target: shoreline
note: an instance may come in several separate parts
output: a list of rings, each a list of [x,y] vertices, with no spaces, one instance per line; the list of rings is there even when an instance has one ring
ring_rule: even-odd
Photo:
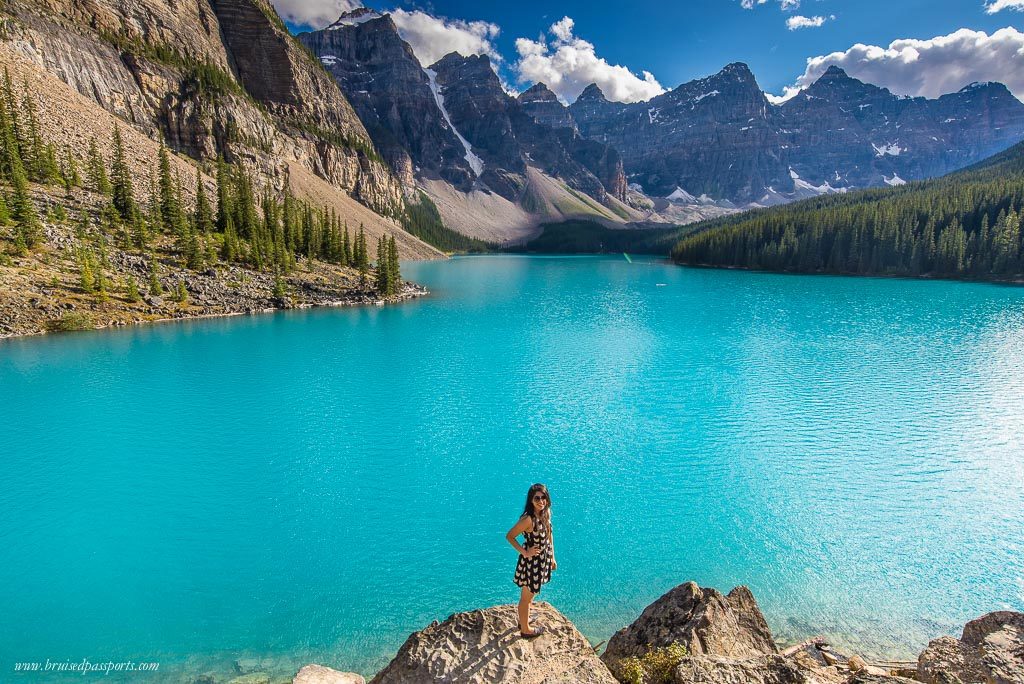
[[[317,302],[300,302],[285,306],[272,306],[235,311],[228,311],[216,313],[198,313],[147,319],[143,318],[115,322],[76,330],[60,331],[39,330],[31,332],[0,334],[0,344],[6,341],[83,332],[97,332],[153,325],[245,316],[260,316],[288,311],[327,308],[383,307],[428,296],[432,293],[424,286],[408,281],[404,283],[402,292],[395,296],[386,298],[368,297],[352,300],[336,300]]]

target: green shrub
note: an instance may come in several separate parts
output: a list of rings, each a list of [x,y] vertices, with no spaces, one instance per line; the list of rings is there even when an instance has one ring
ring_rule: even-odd
[[[625,658],[619,661],[616,667],[618,679],[626,684],[671,684],[674,671],[681,661],[687,654],[686,646],[675,642],[668,646],[652,649],[643,655],[638,657],[634,656]]]
[[[73,311],[65,313],[59,318],[50,320],[46,324],[46,330],[49,332],[63,332],[87,330],[94,328],[93,320],[89,314],[82,312]]]

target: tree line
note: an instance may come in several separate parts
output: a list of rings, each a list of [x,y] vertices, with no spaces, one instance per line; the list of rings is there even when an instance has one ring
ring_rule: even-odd
[[[1013,280],[1024,275],[1024,247],[1020,220],[1024,209],[1024,143],[974,167],[936,180],[911,183],[897,188],[868,190],[844,195],[832,195],[704,223],[674,246],[671,257],[678,263],[691,265],[728,266],[778,271]]]
[[[16,93],[6,70],[0,86],[0,180],[11,189],[0,195],[0,225],[11,225],[15,253],[22,254],[42,243],[43,222],[32,198],[29,184],[63,185],[69,194],[80,187],[104,198],[98,213],[83,209],[78,232],[82,238],[95,218],[102,238],[88,255],[80,256],[83,283],[103,289],[102,265],[105,261],[105,236],[113,236],[124,247],[150,253],[156,235],[171,236],[185,268],[201,271],[220,261],[241,264],[282,277],[295,269],[298,258],[313,259],[357,269],[365,286],[371,284],[370,271],[375,270],[374,283],[382,295],[394,295],[400,290],[401,276],[395,237],[381,238],[375,264],[371,263],[364,226],[353,232],[332,207],[318,208],[296,197],[288,185],[280,195],[258,190],[244,166],[216,160],[212,197],[208,191],[201,170],[196,168],[194,200],[186,202],[180,174],[174,170],[168,148],[162,143],[144,195],[135,186],[137,179],[128,161],[121,129],[115,123],[111,139],[112,154],[108,164],[95,138],[90,140],[82,173],[70,149],[59,150],[43,138],[34,101],[26,84],[20,97]],[[56,213],[66,216],[63,206]]]

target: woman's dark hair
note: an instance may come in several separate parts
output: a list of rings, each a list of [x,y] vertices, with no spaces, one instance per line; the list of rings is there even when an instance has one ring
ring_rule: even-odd
[[[547,505],[539,519],[543,522],[546,537],[550,540],[551,536],[551,524],[550,520],[551,498],[549,493],[545,485],[540,483],[535,483],[530,487],[528,491],[524,508],[523,516],[529,516],[536,520],[537,518],[534,511],[533,500],[534,495],[539,492],[544,496],[547,501]]]

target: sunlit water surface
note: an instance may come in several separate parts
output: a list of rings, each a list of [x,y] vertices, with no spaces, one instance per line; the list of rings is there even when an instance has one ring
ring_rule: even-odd
[[[779,639],[822,634],[861,653],[905,657],[985,611],[1024,607],[1024,289],[981,284],[773,275],[677,268],[651,259],[500,257],[405,265],[405,275],[431,287],[431,297],[393,307],[302,311],[0,342],[0,679],[8,679],[15,661],[137,660],[161,662],[161,672],[139,680],[180,679],[182,671],[228,673],[236,657],[264,658],[264,667],[285,676],[309,661],[373,674],[411,633],[453,612],[515,600],[514,552],[504,540],[532,482],[551,487],[559,569],[542,594],[596,643],[635,618],[644,606],[685,579],[720,588],[749,584]]]

